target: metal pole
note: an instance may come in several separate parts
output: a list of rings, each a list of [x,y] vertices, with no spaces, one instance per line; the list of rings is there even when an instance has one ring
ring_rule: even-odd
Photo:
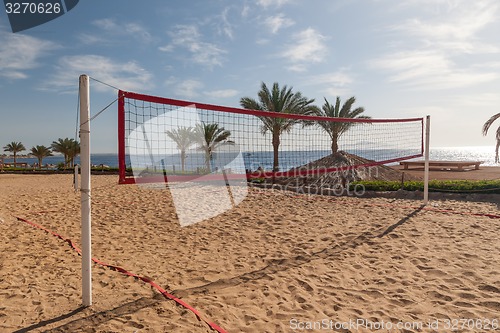
[[[82,253],[82,298],[83,306],[88,306],[92,305],[92,289],[91,266],[91,190],[90,167],[90,102],[89,97],[90,93],[89,86],[89,77],[86,75],[80,75],[80,134],[81,156],[81,231]]]
[[[426,119],[425,138],[425,157],[424,178],[424,204],[427,204],[429,199],[428,186],[429,188],[429,159],[430,137],[430,115],[427,115]]]
[[[74,188],[75,192],[78,191],[79,185],[78,177],[79,175],[79,167],[76,163],[75,165],[74,170]]]

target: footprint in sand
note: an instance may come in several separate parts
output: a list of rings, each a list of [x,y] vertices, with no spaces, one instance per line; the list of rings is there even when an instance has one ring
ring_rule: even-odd
[[[468,293],[459,293],[458,295],[460,298],[472,300],[476,299],[477,297],[476,295]]]
[[[444,295],[436,291],[432,291],[428,293],[427,294],[433,298],[434,298],[445,301],[449,302],[453,301],[453,298],[447,295]]]
[[[417,268],[424,272],[427,276],[434,277],[443,277],[447,275],[446,273],[441,270],[430,267],[425,266],[417,265]]]
[[[304,281],[300,280],[299,281],[299,285],[306,290],[306,291],[311,292],[314,290],[312,286],[311,288],[311,285]]]
[[[462,273],[464,276],[476,278],[477,276],[475,272],[469,271],[465,271]]]
[[[500,302],[492,301],[489,301],[485,302],[479,302],[479,305],[492,309],[496,311],[498,312],[496,313],[500,313]]]
[[[308,301],[304,298],[300,296],[296,295],[295,298],[295,299],[297,302],[302,304],[307,302]]]
[[[463,281],[459,280],[461,279],[455,278],[451,278],[447,279],[443,279],[445,283],[446,282],[448,284],[463,285]],[[444,287],[440,286],[440,288],[445,289]],[[447,286],[446,289],[449,289]]]
[[[490,285],[481,285],[477,288],[482,291],[497,293],[500,293],[500,289],[494,286]]]
[[[459,307],[467,308],[471,308],[475,307],[475,305],[471,303],[459,301],[455,302],[453,304]]]
[[[396,298],[391,299],[390,302],[391,303],[399,307],[405,307],[414,304],[414,302],[410,300],[403,297],[399,297],[399,298],[396,299]]]

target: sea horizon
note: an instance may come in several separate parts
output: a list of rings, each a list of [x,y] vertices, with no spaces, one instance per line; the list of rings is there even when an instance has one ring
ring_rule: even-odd
[[[466,160],[483,161],[482,166],[500,166],[500,164],[494,163],[495,153],[495,146],[450,146],[446,147],[430,147],[430,160],[443,160],[462,161]],[[311,161],[322,157],[328,155],[328,151],[321,151],[305,152],[307,156],[304,156],[304,151],[281,151],[283,158],[283,169],[295,167],[305,164]],[[245,160],[245,164],[254,166],[256,163],[261,165],[265,168],[272,164],[271,156],[273,151],[267,151],[265,152],[242,152]],[[95,153],[91,154],[91,165],[103,165],[111,167],[118,167],[118,155],[115,151],[114,153]],[[54,156],[46,157],[42,160],[44,164],[56,165],[65,161],[62,154],[54,154]],[[37,158],[26,154],[16,156],[18,160],[31,165],[38,162]],[[13,163],[13,156],[4,154],[2,157],[5,163]],[[75,160],[76,165],[81,163],[79,155]],[[175,161],[179,157],[173,156],[174,164],[181,164]],[[369,153],[365,158],[370,158]],[[129,165],[128,159],[126,164]],[[366,152],[371,152],[367,149]]]

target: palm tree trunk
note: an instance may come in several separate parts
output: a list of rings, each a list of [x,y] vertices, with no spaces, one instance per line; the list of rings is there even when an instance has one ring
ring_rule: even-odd
[[[332,140],[331,148],[332,150],[332,154],[334,154],[338,152],[338,147],[339,149],[338,145],[337,138],[333,139]]]
[[[499,153],[500,143],[500,139],[498,139],[497,142],[496,146],[496,150],[495,163],[499,163]]]
[[[186,154],[184,150],[181,150],[181,170],[184,174],[185,168],[185,164]]]
[[[212,151],[208,150],[206,152],[205,160],[207,173],[210,173],[211,171],[210,163],[211,159],[211,152]]]
[[[42,165],[43,159],[44,158],[40,157],[38,159],[38,168],[41,169]]]
[[[280,137],[279,132],[276,131],[274,132],[273,133],[272,143],[273,147],[273,171],[275,172],[279,171],[279,153]]]
[[[16,158],[17,154],[14,150],[13,154],[14,160],[14,167],[16,167]]]

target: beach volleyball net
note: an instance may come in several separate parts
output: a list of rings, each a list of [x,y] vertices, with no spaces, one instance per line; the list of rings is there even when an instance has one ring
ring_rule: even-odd
[[[145,95],[131,92],[119,91],[119,183],[195,181],[201,179],[240,179],[265,181],[289,177],[317,176],[342,170],[351,170],[392,163],[422,156],[424,147],[424,118],[394,119],[364,119],[332,118],[268,112],[221,106]],[[332,153],[332,133],[343,130],[342,135],[338,136],[338,152]],[[273,132],[279,133],[279,146]]]

